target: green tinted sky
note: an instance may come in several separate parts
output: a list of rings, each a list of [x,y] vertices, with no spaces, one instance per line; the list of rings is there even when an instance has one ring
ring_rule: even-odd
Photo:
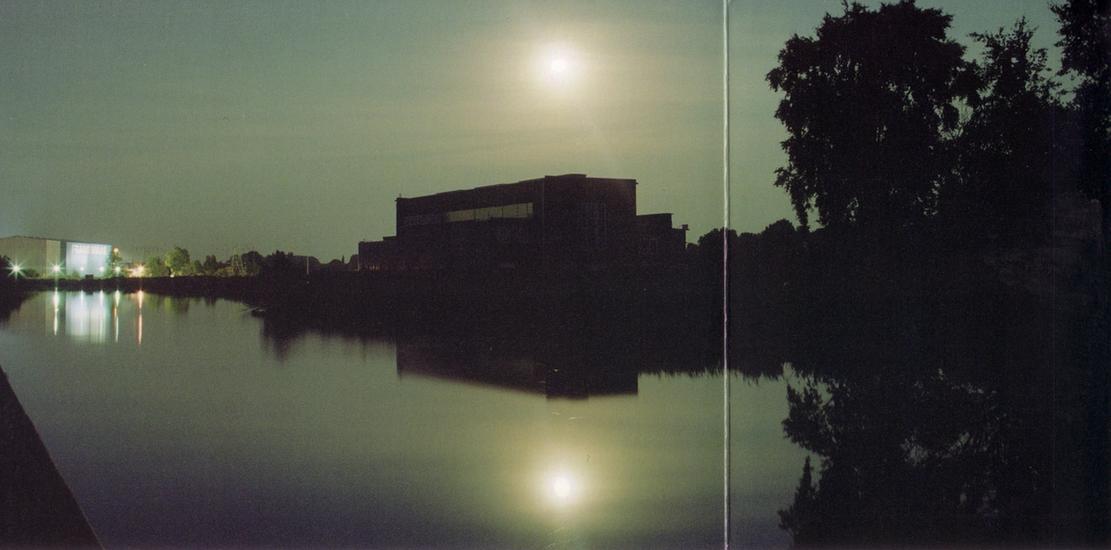
[[[639,179],[640,212],[672,211],[677,223],[690,223],[692,239],[721,222],[721,6],[719,2],[444,2],[194,2],[0,3],[0,234],[35,234],[136,245],[182,244],[195,253],[230,253],[234,248],[289,249],[328,258],[354,252],[356,241],[393,234],[393,198],[569,172]],[[840,11],[839,1],[773,2],[737,1],[732,8],[734,226],[754,231],[791,212],[782,192],[770,185],[783,133],[772,115],[777,98],[762,80],[790,33],[811,33],[825,11]],[[955,15],[954,36],[997,27],[1024,13],[1041,27],[1038,38],[1048,46],[1056,29],[1044,2],[1010,0],[994,2],[934,2]],[[554,84],[541,73],[552,49],[564,51],[572,66],[572,81]]]

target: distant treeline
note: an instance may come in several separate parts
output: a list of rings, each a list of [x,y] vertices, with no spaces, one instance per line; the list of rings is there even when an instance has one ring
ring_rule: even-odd
[[[129,274],[140,274],[134,271],[137,266],[142,265],[141,275],[150,277],[189,276],[231,277],[256,276],[264,272],[300,272],[321,270],[343,270],[354,267],[354,257],[349,263],[341,259],[335,259],[323,265],[316,257],[306,256],[296,256],[292,253],[278,250],[266,256],[254,250],[239,254],[234,254],[225,260],[220,260],[214,255],[206,255],[203,260],[193,259],[187,249],[175,246],[164,254],[148,257],[145,262],[132,264],[129,269]]]

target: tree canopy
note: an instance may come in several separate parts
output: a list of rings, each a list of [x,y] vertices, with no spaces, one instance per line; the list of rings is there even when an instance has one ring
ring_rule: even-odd
[[[1103,204],[1105,238],[1111,238],[1111,0],[1070,0],[1050,7],[1060,23],[1058,46],[1062,48],[1062,74],[1068,74],[1079,79],[1072,104],[1079,117],[1081,138],[1083,142],[1080,158],[1079,188],[1091,197],[1100,199]]]
[[[1049,228],[1048,212],[1054,189],[1054,181],[1066,171],[1054,162],[1054,152],[1060,145],[1056,135],[1065,116],[1057,99],[1058,83],[1048,75],[1046,50],[1031,47],[1032,31],[1022,18],[1009,30],[1001,29],[993,33],[973,33],[972,38],[983,45],[982,60],[973,64],[978,90],[972,102],[973,109],[955,141],[958,153],[950,183],[942,190],[942,206],[945,222],[964,232],[974,223],[980,233],[994,235],[1043,235]]]
[[[946,36],[952,17],[934,9],[921,9],[909,0],[871,10],[853,2],[840,16],[827,15],[813,37],[792,36],[779,54],[779,64],[766,76],[772,88],[785,94],[774,115],[785,124],[790,136],[782,144],[789,162],[777,171],[776,184],[788,191],[800,223],[807,224],[812,207],[817,210],[820,223],[828,227],[859,225],[891,231],[916,222],[935,211],[937,187],[951,164],[951,151],[946,142],[947,133],[956,129],[959,121],[957,102],[972,97],[975,91],[973,67],[963,59],[964,47]]]

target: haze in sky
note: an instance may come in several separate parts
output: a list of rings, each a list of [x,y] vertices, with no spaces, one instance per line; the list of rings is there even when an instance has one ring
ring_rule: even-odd
[[[478,2],[361,0],[348,2],[56,2],[6,1],[0,12],[0,235],[27,234],[150,247],[182,245],[197,255],[281,249],[328,259],[354,253],[358,241],[394,234],[394,199],[570,172],[637,179],[640,213],[673,212],[675,224],[690,224],[689,241],[723,223],[722,136],[723,114],[722,7],[720,1]],[[739,0],[732,3],[730,23],[732,226],[755,232],[779,218],[794,218],[785,194],[772,185],[774,169],[784,162],[778,143],[786,136],[773,114],[778,97],[763,80],[791,33],[812,34],[825,12],[841,13],[840,0],[789,2]],[[952,37],[996,29],[1025,14],[1038,29],[1036,44],[1050,46],[1057,30],[1045,1],[997,0],[993,2],[921,1],[955,15]]]

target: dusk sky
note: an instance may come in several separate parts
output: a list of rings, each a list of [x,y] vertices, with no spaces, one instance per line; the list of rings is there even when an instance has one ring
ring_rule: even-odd
[[[394,234],[394,198],[573,172],[639,180],[639,212],[673,212],[675,224],[690,224],[689,241],[722,223],[722,3],[711,1],[508,2],[418,1],[378,2],[2,2],[0,17],[0,236],[24,234],[148,247],[183,246],[196,254],[283,249],[327,259],[354,254],[357,242]],[[773,114],[778,97],[763,80],[791,33],[812,34],[825,12],[841,13],[840,0],[797,2],[735,1],[731,9],[733,227],[753,232],[782,217],[794,219],[784,192],[772,186],[774,169],[784,162],[778,143],[786,136]],[[1036,44],[1051,48],[1057,27],[1044,0],[919,1],[955,15],[951,36],[967,42],[968,32],[997,30],[1024,14],[1037,29]]]

